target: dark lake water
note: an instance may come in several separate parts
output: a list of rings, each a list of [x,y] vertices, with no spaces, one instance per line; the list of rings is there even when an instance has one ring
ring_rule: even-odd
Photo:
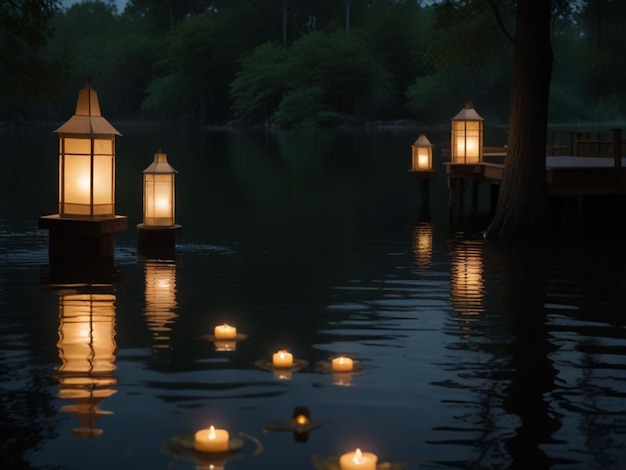
[[[128,216],[128,229],[115,235],[115,275],[112,282],[94,285],[79,272],[71,286],[53,282],[48,261],[48,232],[38,229],[38,217],[57,212],[58,139],[51,128],[1,130],[3,166],[0,176],[0,469],[199,469],[298,469],[338,470],[338,457],[357,448],[377,454],[380,469],[456,468],[479,469],[626,469],[626,237],[618,231],[590,236],[565,235],[556,242],[506,244],[483,240],[478,233],[490,221],[483,187],[478,214],[451,214],[439,146],[449,139],[447,128],[426,133],[434,145],[437,176],[432,183],[428,208],[423,206],[417,181],[409,177],[411,145],[423,130],[250,132],[216,131],[202,133],[118,126],[116,214]],[[177,223],[182,225],[174,260],[143,259],[136,255],[136,225],[142,222],[141,172],[161,147],[177,174]],[[194,453],[188,446],[194,432],[210,425],[228,430],[235,448],[224,462]],[[246,336],[228,350],[218,350],[210,335],[224,321]],[[279,375],[265,366],[278,349],[291,350],[299,367]],[[343,376],[328,372],[328,361],[342,353],[357,360],[357,371]],[[314,427],[295,434],[289,424],[296,407],[307,407]]]

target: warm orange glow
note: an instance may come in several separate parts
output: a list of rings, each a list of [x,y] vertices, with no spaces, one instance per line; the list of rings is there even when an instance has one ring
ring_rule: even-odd
[[[145,271],[145,313],[147,325],[152,332],[155,343],[153,348],[162,349],[167,349],[169,346],[171,327],[178,315],[173,311],[177,308],[176,291],[176,266],[174,263],[153,261],[147,260],[144,267]]]
[[[484,293],[483,264],[481,252],[477,246],[470,244],[462,244],[453,251],[451,265],[451,300],[455,310],[464,315],[466,320],[471,316],[479,314],[484,311],[483,301]]]
[[[413,247],[417,264],[420,269],[427,270],[430,266],[432,261],[433,247],[433,224],[429,222],[420,222],[414,226],[413,241]]]
[[[63,405],[60,411],[75,413],[80,426],[72,430],[74,437],[94,437],[102,434],[102,430],[94,427],[99,415],[107,413],[99,409],[99,403],[116,392],[110,387],[118,381],[113,375],[115,368],[115,298],[114,294],[84,293],[69,292],[61,294],[59,298],[59,340],[57,344],[62,365],[57,369],[60,386],[58,398],[73,400],[73,405]]]
[[[367,452],[362,452],[360,448],[358,448],[353,452],[349,452],[340,456],[340,470],[376,470],[377,462],[378,458],[375,454]]]
[[[298,426],[302,426],[307,424],[309,423],[309,419],[306,415],[302,414],[300,414],[296,416],[295,421]]]
[[[209,429],[202,429],[196,432],[194,436],[194,446],[196,450],[206,452],[221,452],[229,450],[229,432],[223,429],[216,429],[212,424]]]
[[[353,370],[353,359],[343,356],[332,359],[332,370],[336,372],[347,372]]]
[[[422,134],[412,146],[412,170],[418,170],[423,171],[432,169],[432,145],[428,139]]]
[[[237,329],[234,327],[225,323],[221,325],[215,326],[214,330],[214,334],[216,339],[224,340],[235,339],[237,335]]]
[[[285,350],[281,350],[273,354],[273,366],[276,368],[291,368],[293,365],[293,355]]]
[[[96,92],[87,84],[80,92],[75,114],[65,123],[55,131],[59,134],[59,213],[61,217],[78,218],[106,218],[115,216],[114,200],[115,196],[115,136],[120,134],[101,115]]]
[[[451,151],[452,163],[477,163],[482,161],[483,119],[474,109],[472,104],[469,101],[464,108],[452,120]]]
[[[167,155],[159,151],[155,156],[153,163],[143,171],[144,197],[143,213],[145,226],[153,226],[170,227],[175,224],[175,175],[176,171],[171,167],[167,161]]]

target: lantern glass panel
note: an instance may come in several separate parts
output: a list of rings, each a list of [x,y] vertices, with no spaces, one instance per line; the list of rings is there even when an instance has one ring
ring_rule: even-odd
[[[174,225],[174,174],[145,173],[144,176],[144,224],[150,226],[170,226]]]
[[[91,187],[91,180],[90,159],[90,155],[70,155],[66,154],[62,159],[60,173],[61,180],[60,184],[61,190],[61,207],[59,212],[86,215],[90,215]]]
[[[482,134],[482,123],[479,121],[466,121],[461,120],[452,122],[453,156],[453,162],[458,163],[476,163],[480,161],[482,150],[481,146]]]
[[[418,147],[418,160],[417,165],[419,169],[429,169],[430,165],[430,155],[429,148],[425,147]]]
[[[94,207],[94,213],[106,213],[108,212],[100,212],[100,209],[104,211],[111,211],[111,202],[113,199],[113,159],[112,155],[94,155],[94,176],[93,199],[94,205],[99,207],[98,208]]]
[[[60,152],[65,154],[90,155],[91,151],[91,143],[90,139],[70,138],[63,138],[60,142],[61,147]]]
[[[112,138],[102,139],[86,139],[63,137],[60,143],[59,194],[60,192],[59,211],[62,216],[89,217],[99,216],[104,217],[113,215],[114,209],[114,166],[113,143]]]

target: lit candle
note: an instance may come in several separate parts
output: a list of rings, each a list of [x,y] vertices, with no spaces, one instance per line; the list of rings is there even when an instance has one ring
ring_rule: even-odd
[[[237,334],[237,329],[234,327],[227,324],[215,326],[214,333],[216,339],[220,339],[224,340],[229,339],[235,339]]]
[[[208,429],[201,429],[195,433],[194,441],[195,449],[199,451],[208,452],[221,452],[229,450],[229,434],[226,430],[220,429],[215,429],[213,425]]]
[[[363,452],[358,448],[353,452],[344,453],[340,458],[340,470],[376,470],[376,467],[378,458],[375,454],[367,452]]]
[[[293,355],[285,350],[281,350],[273,354],[273,366],[276,368],[291,368],[293,365]]]
[[[333,358],[332,363],[332,370],[335,372],[347,372],[353,370],[353,359],[343,356]]]
[[[306,415],[302,414],[298,414],[294,419],[296,425],[299,426],[304,426],[308,424],[309,423],[309,419]]]

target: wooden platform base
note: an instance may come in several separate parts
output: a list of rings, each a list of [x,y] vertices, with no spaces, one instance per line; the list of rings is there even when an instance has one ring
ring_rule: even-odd
[[[105,258],[114,258],[114,233],[125,230],[127,226],[127,218],[123,216],[118,216],[102,219],[84,219],[62,218],[57,214],[39,217],[39,228],[49,230],[49,259],[63,259],[86,260]]]
[[[140,223],[137,227],[137,255],[147,258],[174,259],[176,252],[176,236],[180,233],[182,226],[177,224],[169,227],[150,227]]]

